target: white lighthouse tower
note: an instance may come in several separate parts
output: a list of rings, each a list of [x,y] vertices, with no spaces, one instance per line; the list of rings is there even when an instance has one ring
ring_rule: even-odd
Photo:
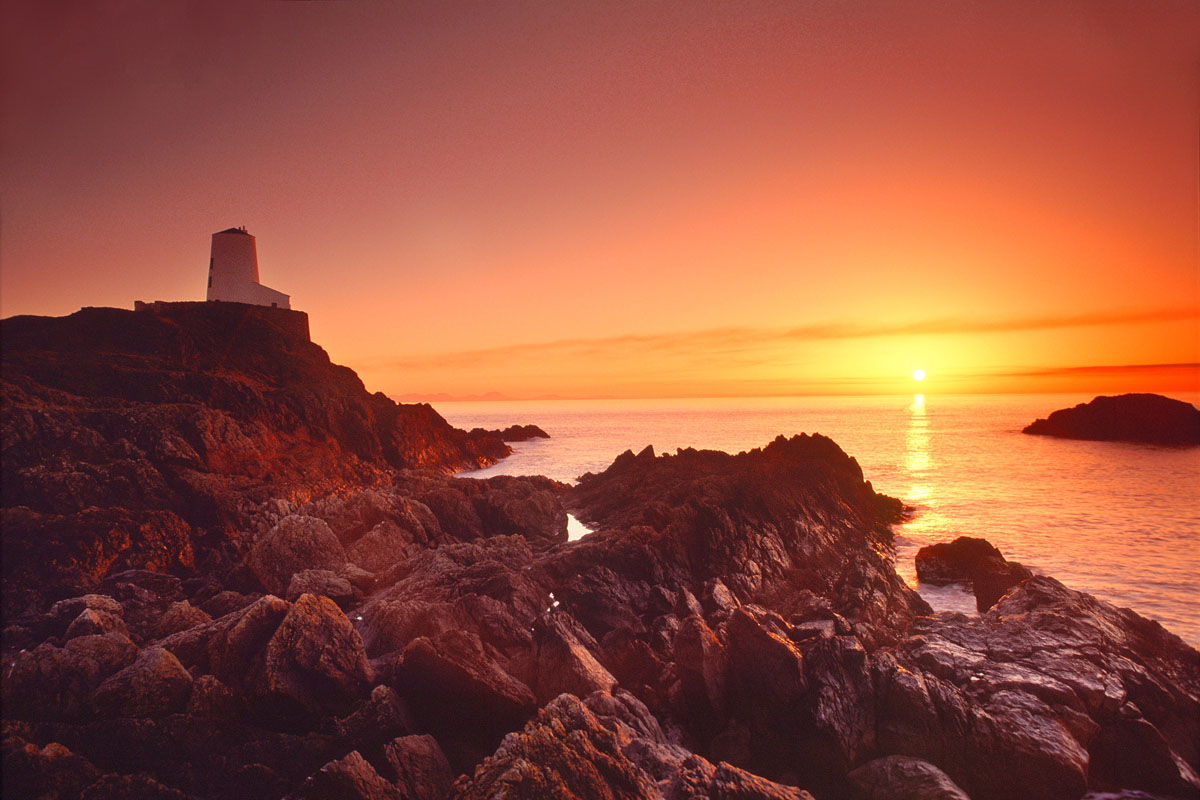
[[[207,301],[234,302],[290,309],[290,296],[260,284],[255,239],[243,227],[226,229],[212,235],[211,253],[207,295]]]

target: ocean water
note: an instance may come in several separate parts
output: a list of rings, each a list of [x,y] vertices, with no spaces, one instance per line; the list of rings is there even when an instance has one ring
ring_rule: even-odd
[[[515,454],[497,465],[464,475],[541,474],[569,483],[585,472],[603,471],[622,451],[652,445],[659,454],[687,446],[736,452],[764,445],[778,434],[821,433],[830,437],[858,461],[876,490],[899,498],[916,509],[912,519],[896,528],[896,570],[937,609],[974,611],[973,599],[956,588],[939,589],[916,583],[913,555],[923,545],[967,535],[987,538],[1011,560],[1156,620],[1195,646],[1200,646],[1200,450],[1117,443],[1071,441],[1021,434],[1021,428],[1036,418],[1092,398],[1076,395],[904,396],[618,401],[539,401],[438,404],[437,409],[455,426],[499,428],[515,423],[538,423],[553,438],[514,444]],[[572,521],[572,536],[585,532]],[[1196,405],[1197,396],[1181,397]]]

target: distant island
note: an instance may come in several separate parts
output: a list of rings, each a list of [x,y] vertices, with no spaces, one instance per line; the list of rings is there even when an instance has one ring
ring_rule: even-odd
[[[1023,433],[1081,440],[1118,441],[1166,445],[1200,445],[1200,411],[1188,403],[1156,394],[1141,393],[1097,397],[1091,402],[1055,411],[1046,419],[1039,419],[1023,429]]]

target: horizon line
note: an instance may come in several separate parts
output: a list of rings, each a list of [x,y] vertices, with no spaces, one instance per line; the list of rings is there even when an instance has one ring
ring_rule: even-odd
[[[1069,394],[1105,396],[1105,392],[1068,390],[1057,388],[1014,390],[1007,391],[929,388],[914,386],[914,391],[883,390],[877,391],[815,391],[680,393],[565,395],[552,394],[520,395],[514,396],[496,392],[476,393],[457,395],[441,392],[425,393],[413,392],[385,394],[397,403],[416,403],[477,402],[482,403],[623,400],[757,399],[799,397],[855,397],[933,395],[947,396],[964,395],[1028,395]],[[1200,361],[1154,364],[1102,365],[1051,368],[1014,372],[1001,372],[951,376],[956,382],[965,379],[978,379],[1078,377],[1087,375],[1104,376],[1162,370],[1173,372],[1196,371],[1200,376]],[[1171,390],[1186,394],[1200,394],[1200,383],[1183,390]],[[1113,392],[1113,394],[1162,393],[1145,390]]]

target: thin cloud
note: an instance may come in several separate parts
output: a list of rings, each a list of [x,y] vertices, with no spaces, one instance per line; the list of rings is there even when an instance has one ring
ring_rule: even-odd
[[[1064,376],[1069,377],[1108,376],[1134,374],[1165,374],[1170,373],[1183,375],[1190,373],[1200,375],[1200,363],[1166,363],[1160,364],[1095,365],[1091,366],[1066,367],[1050,368],[1031,371],[996,373],[990,373],[996,377],[1045,377]]]
[[[1171,322],[1200,319],[1200,308],[1177,308],[1136,311],[1093,312],[1085,314],[997,319],[944,318],[896,324],[865,325],[859,324],[822,324],[784,328],[731,327],[673,333],[566,339],[434,354],[387,361],[377,366],[400,369],[437,368],[467,368],[491,362],[538,357],[552,354],[595,361],[626,360],[637,355],[689,357],[738,356],[748,358],[749,351],[804,342],[878,337],[898,335],[936,335],[977,334]]]

